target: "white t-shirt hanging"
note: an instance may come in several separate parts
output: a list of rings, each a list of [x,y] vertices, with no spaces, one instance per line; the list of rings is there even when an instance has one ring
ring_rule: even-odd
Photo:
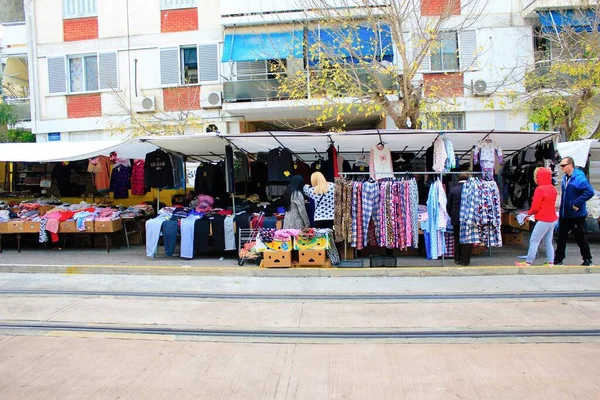
[[[379,145],[375,145],[370,151],[369,169],[371,178],[376,180],[384,178],[394,178],[393,170],[392,157],[389,148]]]

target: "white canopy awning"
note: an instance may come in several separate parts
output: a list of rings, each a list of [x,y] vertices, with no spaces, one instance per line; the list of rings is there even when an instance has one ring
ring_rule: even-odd
[[[575,165],[581,167],[585,167],[587,163],[589,154],[591,149],[600,148],[600,142],[595,139],[589,139],[585,140],[573,141],[558,143],[557,149],[561,157],[571,157],[575,160]]]
[[[150,137],[141,139],[141,141],[149,143],[166,151],[179,154],[185,156],[189,159],[201,160],[210,160],[221,159],[225,152],[225,146],[228,144],[226,140],[220,136],[216,133],[210,133],[194,135]]]
[[[116,151],[119,158],[126,158],[143,159],[147,153],[156,149],[156,147],[148,143],[142,143],[137,140],[130,140],[128,141],[98,141],[76,142],[48,142],[26,143],[14,143],[0,144],[0,161],[13,162],[50,162],[73,161],[86,159],[101,155],[109,156],[111,152]]]
[[[301,133],[279,132],[261,132],[255,133],[222,135],[229,141],[238,147],[250,153],[254,153],[280,147],[285,147],[298,154],[320,152],[325,152],[332,139],[342,152],[358,152],[367,151],[381,141],[388,145],[392,151],[399,151],[416,152],[427,149],[441,133],[435,131],[397,130],[371,130],[367,131],[357,131],[342,133]],[[444,134],[452,142],[455,152],[459,153],[469,151],[479,141],[487,137],[500,145],[506,155],[541,141],[551,138],[555,133],[551,132],[503,131],[451,131]]]

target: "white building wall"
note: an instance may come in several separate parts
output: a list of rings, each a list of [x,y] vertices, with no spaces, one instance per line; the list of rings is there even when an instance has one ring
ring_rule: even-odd
[[[82,138],[77,133],[99,132],[112,126],[131,110],[138,96],[155,96],[158,109],[163,109],[162,89],[160,83],[160,67],[159,48],[222,41],[224,16],[261,11],[284,11],[298,9],[298,0],[199,1],[199,31],[160,34],[160,0],[129,0],[129,21],[125,0],[98,0],[99,40],[63,42],[62,0],[33,0],[35,5],[37,41],[37,79],[40,96],[40,120],[37,129],[40,133],[55,132],[71,133],[65,137]],[[526,116],[514,112],[504,96],[509,92],[523,90],[522,78],[527,65],[533,62],[531,29],[521,16],[521,0],[491,0],[486,3],[485,15],[470,27],[477,30],[477,46],[480,51],[477,68],[464,73],[465,97],[458,100],[451,112],[466,112],[465,129],[519,129],[526,125]],[[49,95],[46,56],[87,53],[98,51],[118,51],[119,87],[117,91],[102,93],[103,118],[67,119],[66,96]],[[480,79],[485,80],[491,90],[503,85],[492,97],[473,97],[470,90],[471,83]],[[228,124],[231,132],[239,131],[239,120],[244,117],[244,104],[236,104],[235,121]],[[210,110],[202,113],[222,120],[232,116],[220,110]],[[499,109],[495,111],[485,110],[492,101]],[[236,33],[255,28],[236,27]],[[387,128],[393,128],[388,117]]]
[[[37,35],[36,39],[38,44],[53,43],[63,42],[63,33],[62,0],[32,0],[34,6],[36,31]]]

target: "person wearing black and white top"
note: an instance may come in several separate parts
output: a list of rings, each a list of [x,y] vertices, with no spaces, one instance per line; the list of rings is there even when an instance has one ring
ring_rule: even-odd
[[[326,179],[323,174],[319,172],[316,172],[311,175],[311,181],[312,187],[308,185],[304,185],[304,194],[314,200],[315,206],[314,221],[317,228],[333,228],[334,212],[334,184],[326,181]]]

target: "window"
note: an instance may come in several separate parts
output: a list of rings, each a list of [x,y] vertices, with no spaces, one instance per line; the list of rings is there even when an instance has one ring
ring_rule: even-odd
[[[465,113],[441,113],[439,116],[439,129],[447,130],[461,130],[465,129]]]
[[[438,39],[432,42],[430,54],[431,70],[434,71],[454,71],[459,69],[458,47],[457,32],[441,32]]]
[[[109,52],[105,53],[98,53],[79,55],[47,57],[49,93],[53,94],[76,93],[103,90],[119,90],[118,77],[117,56],[116,52]]]
[[[161,85],[166,86],[195,84],[220,82],[218,48],[217,44],[204,44],[206,45],[165,48],[160,49]]]
[[[257,61],[240,61],[236,63],[237,71],[237,81],[248,80],[254,80],[277,79],[279,74],[285,73],[287,60],[261,60]]]
[[[181,63],[182,69],[181,73],[182,79],[182,84],[198,84],[198,54],[196,46],[191,48],[181,48]]]
[[[79,18],[86,17],[97,16],[97,0],[63,0],[63,18],[67,19],[70,18]]]
[[[69,58],[68,62],[69,66],[69,92],[80,92],[95,91],[99,89],[98,76],[98,60],[97,55],[90,55],[92,56],[73,57]]]
[[[161,0],[161,10],[175,9],[190,8],[197,7],[197,0]]]

